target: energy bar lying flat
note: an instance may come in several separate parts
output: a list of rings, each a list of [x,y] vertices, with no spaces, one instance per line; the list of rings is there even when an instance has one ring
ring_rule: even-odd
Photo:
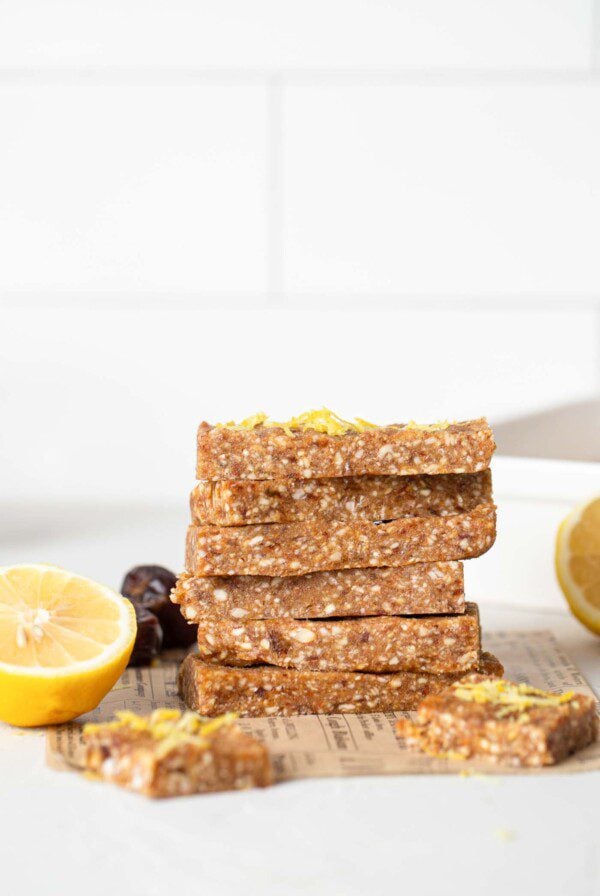
[[[415,710],[425,696],[442,690],[457,679],[457,675],[437,675],[429,673],[400,672],[389,674],[375,674],[355,672],[325,672],[303,671],[266,666],[236,668],[206,664],[196,656],[188,655],[181,666],[179,681],[180,694],[188,707],[208,716],[232,711],[244,716],[285,716],[309,714],[393,712]],[[485,675],[503,675],[503,667],[495,657],[487,653],[482,653],[478,668]]]
[[[471,421],[426,427],[398,424],[333,435],[308,429],[289,430],[261,425],[245,430],[201,423],[198,430],[197,443],[197,478],[203,480],[268,479],[309,479],[344,476],[467,473],[488,469],[495,446],[491,429],[485,418]]]
[[[407,517],[380,524],[364,520],[344,521],[320,521],[235,527],[189,527],[186,551],[186,569],[199,576],[222,575],[255,575],[290,576],[325,570],[389,566],[396,567],[418,562],[433,562],[464,559],[481,555],[491,547],[495,538],[495,506],[483,504],[468,512],[442,517]]]
[[[182,713],[178,710],[158,709],[149,716],[139,716],[131,712],[118,712],[116,721],[103,724],[89,724],[84,727],[85,764],[88,771],[125,788],[153,797],[167,797],[270,785],[274,779],[268,751],[258,740],[242,732],[229,715],[210,721],[200,718],[194,713]]]
[[[576,693],[554,694],[482,674],[474,674],[455,683],[434,695],[427,696],[419,706],[416,722],[401,719],[397,725],[398,734],[408,742],[432,756],[458,759],[481,758],[496,764],[537,767],[554,764],[594,741],[597,737],[598,723],[595,701],[590,697]]]
[[[345,616],[407,615],[428,614],[460,614],[465,611],[463,563],[452,561],[440,563],[421,563],[395,568],[391,567],[341,570],[311,573],[303,576],[273,577],[262,576],[198,577],[185,573],[181,575],[171,596],[172,601],[180,606],[183,616],[190,622],[197,622],[207,617],[223,617],[233,619],[266,619],[282,617],[301,618],[321,618]]]
[[[380,672],[406,671],[440,673],[466,672],[477,667],[481,648],[479,618],[476,604],[468,603],[464,614],[455,616],[385,617],[371,617],[314,621],[283,618],[237,622],[226,619],[202,619],[198,626],[198,645],[200,657],[207,662],[237,666],[261,664],[326,671],[357,671]]]
[[[388,520],[406,516],[447,515],[469,510],[482,503],[490,503],[492,499],[491,474],[488,469],[479,473],[406,476],[361,476],[306,480],[235,480],[198,482],[192,492],[190,502],[193,523],[198,525],[239,526],[251,524],[287,523],[318,519],[344,519]]]

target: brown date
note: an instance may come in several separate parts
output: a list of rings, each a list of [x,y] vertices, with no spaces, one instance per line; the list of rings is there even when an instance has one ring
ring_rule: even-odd
[[[158,618],[163,632],[163,648],[187,647],[195,641],[197,627],[188,623],[181,614],[179,607],[171,602],[170,593],[176,582],[176,576],[169,570],[159,565],[140,565],[131,569],[126,575],[121,587],[121,593],[132,601],[135,605],[149,610]]]
[[[160,654],[163,641],[163,632],[159,621],[154,613],[144,607],[133,603],[136,615],[137,627],[137,632],[134,647],[128,665],[133,666],[143,666],[147,665]]]

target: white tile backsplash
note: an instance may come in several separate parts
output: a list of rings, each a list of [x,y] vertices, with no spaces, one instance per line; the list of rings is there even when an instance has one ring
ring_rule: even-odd
[[[597,0],[388,0],[307,1],[109,0],[95,4],[73,0],[0,0],[0,415],[0,500],[46,502],[50,519],[53,501],[183,502],[193,479],[197,420],[239,417],[261,408],[279,417],[319,404],[376,419],[487,416],[496,421],[595,396],[600,390],[600,269],[597,262],[600,223],[600,89]],[[43,513],[30,524],[46,530]]]
[[[361,415],[379,422],[404,419],[464,418],[486,414],[493,422],[534,409],[595,394],[598,368],[597,317],[591,312],[390,312],[370,313],[251,311],[133,311],[43,308],[3,311],[3,337],[0,353],[0,409],[2,424],[0,500],[72,500],[80,498],[184,501],[194,478],[195,429],[200,420],[223,421],[263,410],[281,419],[310,407],[329,406],[348,416]]]
[[[499,83],[414,85],[387,83],[364,85],[287,85],[284,100],[284,276],[287,293],[427,296],[428,295],[597,296],[600,292],[598,253],[600,219],[600,83]]]
[[[432,0],[389,0],[383,3],[366,0],[256,0],[252,3],[239,0],[105,0],[101,4],[78,0],[3,0],[0,9],[0,58],[2,66],[166,66],[204,68],[219,67],[261,69],[288,68],[410,68],[427,66],[484,69],[504,67],[540,68],[585,68],[590,65],[591,47],[592,0]]]
[[[0,244],[2,248],[0,291],[153,291],[261,293],[266,289],[267,262],[266,157],[266,89],[263,85],[235,86],[201,85],[57,86],[0,84]]]

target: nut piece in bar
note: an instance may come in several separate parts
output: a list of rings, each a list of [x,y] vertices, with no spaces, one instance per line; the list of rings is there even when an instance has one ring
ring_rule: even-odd
[[[311,521],[299,523],[230,527],[188,527],[186,551],[186,569],[199,576],[247,575],[291,576],[324,570],[391,566],[398,567],[417,562],[433,562],[466,559],[484,554],[493,544],[496,531],[495,507],[491,504],[482,504],[470,511],[450,516],[407,517],[383,523],[362,520],[346,521]]]
[[[538,767],[558,763],[569,755],[593,742],[597,738],[598,721],[595,701],[590,697],[572,692],[557,694],[542,691],[525,684],[518,684],[495,677],[473,674],[453,684],[438,694],[427,696],[419,706],[416,721],[400,720],[397,726],[398,733],[409,745],[418,747],[431,756],[461,759],[484,759],[492,763],[513,766]]]
[[[376,674],[356,672],[327,672],[286,669],[270,666],[239,668],[207,664],[194,655],[187,655],[181,667],[179,681],[180,692],[187,706],[209,717],[232,711],[249,717],[315,714],[391,712],[415,710],[425,695],[443,690],[463,673],[439,675],[428,673],[400,672],[388,674]],[[503,675],[503,667],[493,655],[482,653],[478,668],[485,675]]]
[[[182,614],[193,623],[208,617],[223,617],[232,619],[307,618],[322,618],[344,616],[412,615],[425,614],[462,614],[465,607],[463,565],[458,560],[440,563],[422,563],[396,568],[390,567],[341,570],[311,573],[303,576],[274,577],[262,576],[229,576],[197,577],[185,572],[181,575],[170,599],[180,605]]]
[[[449,515],[470,510],[479,504],[492,502],[491,471],[486,469],[480,473],[400,476],[365,476],[304,480],[283,479],[275,480],[235,480],[198,482],[191,494],[190,503],[193,523],[197,525],[235,526],[254,524],[285,523],[317,519],[345,519],[388,520],[404,516]]]
[[[380,427],[360,421],[348,423],[325,411],[309,412],[284,424],[272,423],[261,413],[241,423],[212,426],[207,423],[200,423],[197,438],[197,479],[204,480],[266,479],[311,479],[347,476],[382,475],[386,476],[477,472],[488,468],[495,446],[491,428],[485,419],[453,423],[441,423],[429,425],[397,424]]]
[[[325,671],[354,671],[383,672],[406,671],[440,673],[465,672],[477,668],[481,649],[479,619],[476,605],[468,602],[464,615],[408,617],[381,616],[347,619],[321,620],[297,620],[285,618],[236,622],[228,619],[203,619],[198,626],[199,656],[207,662],[237,666],[260,664]]]
[[[231,714],[210,720],[203,719],[195,713],[168,709],[158,709],[148,716],[140,716],[127,711],[117,713],[115,721],[102,724],[89,724],[84,727],[85,764],[88,771],[106,780],[150,797],[168,797],[270,785],[274,779],[267,749],[255,739],[242,732]]]

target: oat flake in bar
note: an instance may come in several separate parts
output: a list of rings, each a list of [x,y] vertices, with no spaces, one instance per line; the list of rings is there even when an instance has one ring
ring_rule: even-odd
[[[298,419],[308,418],[307,422],[271,425],[263,415],[258,415],[247,424],[214,426],[204,423],[200,424],[197,437],[197,479],[204,480],[268,479],[311,479],[343,476],[471,473],[488,469],[495,446],[491,428],[485,419],[420,426],[416,424],[394,424],[380,427],[363,424],[329,427],[311,423],[312,411]],[[324,431],[315,431],[317,425]]]
[[[206,481],[198,482],[191,494],[190,503],[193,523],[200,525],[233,526],[253,524],[284,523],[318,519],[344,519],[389,520],[404,516],[447,515],[467,511],[482,503],[490,503],[492,499],[491,471],[485,470],[479,473],[405,476],[361,476],[300,480],[287,479],[271,480],[240,480]]]
[[[443,517],[407,517],[380,524],[362,520],[346,521],[321,521],[236,527],[188,527],[186,552],[186,569],[199,576],[263,575],[276,576],[290,576],[325,570],[389,566],[396,567],[418,562],[432,562],[465,559],[483,554],[492,546],[495,538],[495,506],[483,503],[469,512]]]
[[[479,618],[476,604],[468,603],[464,614],[455,616],[391,617],[373,617],[311,621],[285,618],[236,622],[226,619],[202,619],[198,627],[198,647],[200,657],[207,662],[237,666],[260,664],[325,671],[357,671],[380,672],[406,671],[440,673],[465,672],[477,667],[481,649]]]
[[[398,733],[411,746],[415,746],[432,756],[459,759],[484,759],[489,762],[514,766],[538,767],[554,764],[594,741],[598,732],[597,703],[590,697],[577,693],[555,694],[539,690],[533,687],[475,673],[457,682],[435,695],[427,696],[419,706],[416,721],[400,720],[397,726]]]
[[[83,733],[86,769],[93,774],[130,790],[152,797],[169,797],[270,785],[274,779],[268,751],[258,740],[242,732],[230,715],[211,720],[200,718],[194,713],[168,709],[157,709],[149,716],[140,716],[128,711],[119,712],[114,722],[85,725]]]
[[[184,661],[180,670],[179,683],[181,696],[189,708],[208,716],[229,712],[251,717],[314,714],[395,712],[415,710],[424,696],[443,690],[463,673],[440,675],[429,673],[400,672],[384,674],[375,674],[356,672],[319,672],[263,666],[239,668],[207,664],[190,654]],[[478,668],[484,675],[503,675],[503,667],[495,657],[487,653],[482,653]]]
[[[395,568],[391,567],[341,570],[311,573],[303,576],[272,577],[264,576],[197,577],[187,573],[181,575],[171,596],[173,602],[179,604],[183,615],[189,622],[197,622],[206,617],[223,617],[236,620],[286,617],[299,618],[323,618],[335,616],[408,615],[429,614],[462,614],[465,607],[463,565],[457,561],[439,563],[421,563]]]

